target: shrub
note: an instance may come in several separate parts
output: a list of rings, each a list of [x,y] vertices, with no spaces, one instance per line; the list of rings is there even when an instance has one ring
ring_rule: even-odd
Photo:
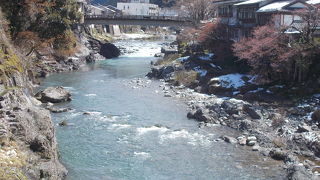
[[[77,40],[75,36],[71,30],[66,30],[63,35],[58,36],[54,41],[54,49],[56,49],[59,55],[68,56],[75,53],[76,48],[77,44]]]
[[[9,49],[5,48],[5,50],[1,49],[0,50],[0,70],[4,76],[4,74],[8,75],[14,73],[15,71],[22,72],[23,72],[23,67],[17,55],[10,51]]]

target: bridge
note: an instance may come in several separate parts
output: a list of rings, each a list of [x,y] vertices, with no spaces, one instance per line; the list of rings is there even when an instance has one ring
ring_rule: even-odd
[[[92,24],[109,25],[131,25],[150,26],[171,27],[178,27],[176,28],[187,26],[192,26],[194,25],[192,21],[189,18],[172,16],[154,16],[132,15],[85,15],[84,20],[84,24],[88,24],[88,25]]]

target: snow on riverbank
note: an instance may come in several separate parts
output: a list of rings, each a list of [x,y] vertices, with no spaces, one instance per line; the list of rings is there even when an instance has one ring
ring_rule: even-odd
[[[254,79],[254,77],[249,75],[234,73],[236,74],[230,74],[224,75],[210,79],[213,81],[219,81],[220,85],[221,86],[225,88],[233,88],[237,89],[245,85],[246,81],[245,83],[244,78],[248,78],[250,79],[249,82],[252,82],[252,79]]]

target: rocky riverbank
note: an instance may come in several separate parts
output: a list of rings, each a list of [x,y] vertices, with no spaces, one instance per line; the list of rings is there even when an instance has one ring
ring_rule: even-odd
[[[152,78],[162,79],[164,83],[163,88],[164,96],[182,98],[188,105],[189,109],[188,118],[198,120],[201,126],[205,126],[212,123],[230,127],[238,130],[243,134],[238,137],[234,137],[227,135],[221,137],[225,142],[247,146],[251,146],[253,151],[259,151],[262,155],[271,157],[284,162],[284,166],[288,172],[288,179],[315,179],[319,178],[320,152],[320,137],[318,113],[319,105],[319,100],[317,95],[305,99],[298,102],[293,102],[282,104],[260,101],[269,97],[265,96],[257,99],[252,97],[262,97],[264,93],[271,98],[276,99],[277,95],[272,95],[271,88],[275,91],[282,87],[279,86],[263,88],[253,83],[254,76],[235,74],[225,74],[222,67],[215,64],[211,54],[203,54],[190,57],[182,57],[168,60],[168,58],[155,63],[158,66],[154,66],[148,76]]]
[[[74,32],[77,38],[77,45],[76,52],[71,56],[62,56],[55,53],[50,49],[44,49],[39,52],[34,54],[32,58],[33,58],[39,63],[35,63],[35,71],[36,77],[45,77],[51,73],[57,73],[61,72],[77,70],[86,63],[90,63],[94,62],[98,60],[114,58],[120,56],[120,50],[116,46],[111,43],[103,41],[96,39],[85,31],[86,30],[81,31],[75,30]]]
[[[119,56],[120,52],[117,47],[110,43],[99,41],[82,32],[75,32],[78,38],[77,52],[72,57],[58,56],[51,48],[45,48],[34,53],[29,57],[23,56],[21,51],[15,48],[7,37],[0,25],[0,41],[2,45],[0,49],[1,60],[0,101],[0,162],[1,166],[0,173],[0,179],[49,179],[56,180],[65,178],[67,174],[67,170],[59,161],[59,157],[54,127],[49,110],[53,112],[59,112],[64,110],[54,108],[50,102],[56,103],[70,100],[70,94],[61,94],[62,100],[55,97],[58,93],[65,92],[63,88],[51,89],[37,94],[38,100],[34,97],[33,89],[38,77],[45,77],[51,73],[76,70],[81,66],[87,62],[93,62],[100,59],[110,58]]]

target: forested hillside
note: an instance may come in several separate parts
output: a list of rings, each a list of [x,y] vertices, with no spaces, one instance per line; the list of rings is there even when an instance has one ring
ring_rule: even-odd
[[[27,49],[29,56],[33,51],[45,46],[49,46],[52,45],[55,50],[64,53],[68,54],[72,53],[75,46],[76,41],[71,29],[71,25],[75,23],[80,19],[80,14],[76,2],[73,0],[57,0],[50,2],[43,0],[11,0],[13,1],[0,0],[0,6],[8,23],[8,30],[12,38],[19,46],[23,46],[22,42],[29,47],[23,47]]]

